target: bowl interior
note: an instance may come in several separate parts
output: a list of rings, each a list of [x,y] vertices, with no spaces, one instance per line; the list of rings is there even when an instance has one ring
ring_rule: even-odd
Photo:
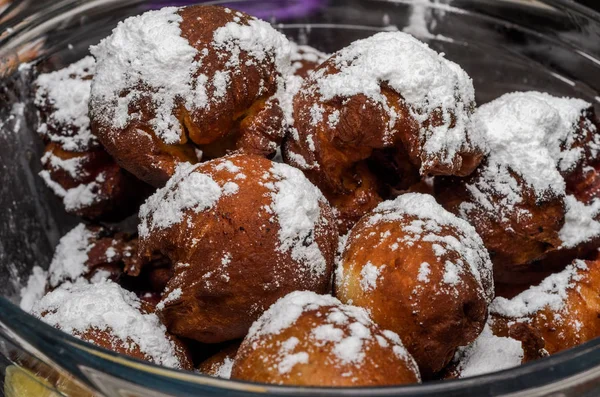
[[[555,95],[579,97],[592,103],[600,112],[600,16],[564,2],[551,0],[530,2],[480,0],[303,0],[242,0],[211,2],[248,12],[273,23],[275,27],[300,44],[308,44],[324,52],[334,52],[355,40],[369,36],[378,31],[401,30],[411,33],[462,66],[473,77],[478,105],[509,92],[523,90],[544,91]],[[108,35],[118,21],[146,10],[184,2],[98,0],[86,2],[70,0],[47,4],[25,1],[25,7],[0,10],[0,32],[10,27],[0,38],[0,181],[0,207],[2,211],[0,226],[0,293],[15,304],[33,266],[47,267],[58,239],[79,221],[66,215],[59,200],[49,191],[37,175],[43,147],[35,131],[37,121],[31,102],[31,81],[38,72],[56,70],[88,54],[88,47]]]

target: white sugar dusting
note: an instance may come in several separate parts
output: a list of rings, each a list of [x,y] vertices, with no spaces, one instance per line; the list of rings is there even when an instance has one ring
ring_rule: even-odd
[[[215,376],[224,379],[230,379],[231,375],[232,368],[233,368],[234,361],[231,357],[226,357],[215,373]]]
[[[107,332],[125,346],[132,348],[136,346],[156,364],[180,369],[180,363],[176,355],[176,348],[173,342],[166,337],[166,328],[154,313],[145,314],[140,311],[141,303],[133,293],[125,290],[115,283],[108,280],[104,280],[96,284],[80,283],[66,283],[43,297],[32,309],[32,313],[46,323],[72,335],[81,338],[82,334],[93,329]]]
[[[315,231],[318,224],[322,219],[320,206],[326,202],[324,197],[318,188],[313,185],[304,175],[301,171],[285,164],[274,163],[270,171],[275,180],[272,185],[272,200],[271,209],[276,216],[280,226],[279,235],[280,245],[278,249],[283,252],[290,251],[293,259],[308,267],[313,275],[318,277],[324,274],[327,266],[326,261],[315,239]]]
[[[565,195],[565,182],[560,172],[565,172],[573,169],[581,163],[583,150],[571,147],[578,139],[578,123],[584,110],[590,107],[589,103],[578,99],[560,98],[537,92],[517,92],[508,94],[480,107],[473,116],[473,128],[485,136],[489,146],[489,153],[477,181],[468,187],[475,201],[489,210],[498,212],[501,217],[504,210],[512,210],[513,206],[522,200],[519,185],[513,174],[517,174],[534,193],[538,199],[546,199],[550,197],[561,197]],[[491,200],[487,197],[491,194],[499,195],[501,200]],[[468,212],[471,208],[468,203],[461,208]]]
[[[420,265],[417,280],[423,283],[429,283],[430,279],[429,280],[429,276],[431,273],[431,266],[426,262],[424,262]]]
[[[466,347],[459,348],[455,356],[459,362],[457,369],[460,378],[465,378],[503,370],[521,365],[524,354],[521,342],[511,338],[505,337],[498,337],[493,334],[489,324],[486,324],[482,332],[476,340],[470,345]]]
[[[325,101],[338,97],[347,97],[362,94],[382,105],[390,115],[392,128],[399,116],[388,105],[386,97],[381,91],[381,83],[387,83],[391,89],[402,95],[408,105],[412,116],[424,126],[435,110],[441,112],[441,123],[421,128],[420,138],[423,143],[422,159],[434,155],[444,164],[452,164],[458,152],[473,147],[482,148],[484,143],[480,136],[467,132],[470,115],[470,108],[474,101],[474,90],[471,78],[457,65],[431,49],[424,43],[407,34],[399,32],[385,32],[376,34],[366,39],[358,40],[334,54],[331,59],[339,71],[334,74],[325,74],[325,68],[313,73],[312,79],[317,83],[319,93]]]
[[[562,244],[561,248],[573,248],[580,244],[591,240],[600,236],[600,223],[598,220],[600,213],[600,199],[596,198],[587,205],[579,201],[573,195],[566,195],[565,202],[567,211],[565,215],[565,222],[559,233]]]
[[[61,185],[52,179],[50,172],[46,170],[42,170],[38,174],[42,179],[48,188],[50,188],[56,196],[62,198],[65,209],[68,212],[77,210],[88,207],[103,200],[102,184],[105,180],[105,176],[103,172],[96,176],[96,179],[89,183],[82,183],[70,189],[66,189]]]
[[[193,73],[199,68],[195,58],[197,51],[186,39],[181,36],[179,8],[173,7],[166,7],[160,10],[147,12],[138,16],[131,17],[119,23],[110,36],[104,39],[97,45],[90,48],[97,61],[97,71],[92,84],[92,108],[97,116],[107,120],[116,128],[124,128],[136,115],[128,115],[128,105],[139,97],[149,96],[155,107],[155,116],[150,122],[155,133],[167,144],[180,142],[182,132],[180,124],[173,112],[177,99],[182,98],[188,106],[205,107],[206,93],[199,81],[194,81]],[[120,96],[125,90],[129,91],[125,97]],[[140,81],[145,88],[139,89]]]
[[[45,292],[47,284],[47,272],[39,266],[34,266],[26,284],[20,291],[20,301],[19,306],[23,311],[28,312],[32,309],[33,305],[41,299]]]
[[[263,21],[252,18],[245,24],[234,22],[230,22],[215,31],[212,44],[217,48],[226,49],[231,55],[228,64],[234,68],[239,64],[239,56],[240,50],[248,53],[255,62],[262,63],[268,60],[272,60],[278,73],[277,80],[278,88],[275,96],[279,98],[284,95],[285,77],[290,74],[290,63],[291,47],[286,37],[282,34],[278,32],[269,24]]]
[[[418,193],[408,193],[391,200],[380,203],[367,219],[367,225],[374,225],[380,222],[392,222],[405,220],[409,216],[418,218],[403,226],[403,231],[408,235],[401,243],[410,246],[417,241],[432,242],[432,247],[434,254],[441,253],[440,247],[433,248],[437,245],[442,246],[446,251],[451,250],[457,253],[460,257],[455,262],[445,261],[440,263],[444,268],[442,282],[446,285],[455,287],[460,283],[462,275],[466,272],[471,274],[479,283],[486,298],[490,301],[494,297],[494,292],[491,261],[482,241],[473,226],[449,212],[439,205],[432,196]],[[432,269],[430,263],[425,263],[420,266],[417,278],[419,282],[427,282]],[[453,234],[449,235],[444,232],[442,227],[449,227]]]
[[[332,343],[332,358],[337,365],[351,365],[359,369],[365,359],[367,351],[375,344],[385,348],[390,348],[398,358],[403,360],[414,372],[418,376],[417,365],[407,352],[396,334],[390,331],[383,331],[373,332],[374,324],[364,309],[343,304],[334,297],[327,295],[319,295],[313,292],[305,291],[295,291],[280,299],[267,310],[251,327],[246,340],[252,343],[261,343],[258,338],[278,334],[294,325],[299,318],[304,314],[326,308],[328,313],[323,317],[319,316],[322,320],[309,333],[310,342],[320,346]],[[282,343],[275,363],[281,375],[291,371],[295,365],[310,362],[311,358],[307,352],[297,350],[300,340],[296,337],[292,337]]]
[[[502,297],[497,297],[490,306],[490,312],[511,318],[521,319],[535,314],[541,310],[546,309],[550,309],[553,313],[558,313],[565,308],[566,299],[570,290],[576,287],[576,283],[586,277],[585,273],[589,270],[585,261],[575,260],[572,264],[567,266],[562,272],[553,274],[544,279],[539,285],[533,286],[511,299],[507,299]]]
[[[97,234],[81,223],[66,234],[61,238],[56,249],[48,270],[50,286],[55,287],[66,280],[74,281],[81,277],[88,272],[88,253],[92,247],[92,242],[97,238]]]
[[[53,142],[59,144],[65,151],[86,151],[96,143],[96,138],[91,134],[88,113],[88,108],[91,86],[91,79],[83,79],[91,77],[95,70],[95,62],[93,57],[88,56],[75,63],[55,72],[40,74],[35,82],[37,89],[34,102],[37,107],[43,107],[47,104],[53,108],[46,121],[39,126],[38,132]]]
[[[361,277],[360,284],[363,290],[368,292],[375,289],[377,285],[377,281],[381,274],[381,272],[386,266],[384,265],[380,267],[374,266],[371,262],[367,262],[367,264],[362,268],[360,273]]]
[[[286,38],[267,23],[252,18],[244,25],[238,17],[238,22],[230,22],[215,30],[213,41],[200,51],[192,47],[203,43],[190,43],[183,37],[180,25],[182,21],[182,8],[166,7],[160,10],[147,12],[141,15],[129,18],[119,24],[109,37],[89,49],[98,61],[97,73],[92,84],[92,103],[93,115],[116,128],[124,128],[140,115],[128,113],[129,104],[141,98],[149,98],[154,118],[149,121],[152,129],[161,140],[169,145],[179,143],[183,137],[182,125],[176,116],[177,107],[183,106],[187,109],[206,109],[220,102],[228,94],[233,74],[239,73],[239,54],[244,50],[250,57],[246,64],[273,62],[277,70],[278,94],[284,91],[284,76],[288,75],[290,51]],[[225,50],[230,57],[224,69],[215,71],[211,76],[197,71],[204,67],[203,59],[211,52]],[[264,88],[266,81],[261,80],[260,85]]]
[[[177,288],[173,290],[156,305],[156,309],[159,310],[164,310],[166,304],[168,304],[176,301],[181,298],[182,294],[182,290],[181,288]]]
[[[213,207],[224,193],[221,187],[208,175],[194,171],[199,166],[181,162],[177,167],[174,174],[163,188],[157,190],[140,208],[139,214],[140,220],[138,231],[141,237],[147,237],[151,230],[167,228],[182,221],[186,210],[190,209],[197,213],[208,210]]]

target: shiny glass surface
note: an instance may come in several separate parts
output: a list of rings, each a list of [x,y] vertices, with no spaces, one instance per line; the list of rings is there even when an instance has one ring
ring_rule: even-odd
[[[246,396],[258,394],[291,395],[470,396],[600,396],[600,340],[594,340],[574,349],[514,369],[465,380],[429,383],[424,385],[365,389],[324,389],[279,387],[221,380],[162,368],[123,357],[82,342],[43,324],[18,308],[19,292],[34,265],[47,266],[58,239],[78,221],[64,214],[62,206],[37,176],[42,145],[35,133],[36,117],[31,105],[31,81],[35,71],[48,71],[60,68],[86,55],[88,46],[107,36],[118,21],[146,10],[173,4],[186,4],[182,1],[82,0],[26,0],[12,3],[0,0],[0,296],[0,379],[6,379],[4,393],[8,396],[22,396],[21,383],[30,381],[43,389],[56,388],[66,395],[85,396],[82,386],[110,396],[176,395],[181,396]],[[600,111],[600,15],[566,0],[281,0],[212,1],[248,12],[271,22],[293,40],[330,52],[378,31],[399,29],[410,32],[461,65],[474,79],[478,103],[482,104],[506,92],[535,89],[557,95],[577,96],[590,102]],[[50,385],[32,375],[37,374],[51,380]],[[14,363],[32,370],[26,373]]]

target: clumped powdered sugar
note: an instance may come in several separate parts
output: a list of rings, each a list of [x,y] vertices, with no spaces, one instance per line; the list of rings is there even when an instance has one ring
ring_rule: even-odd
[[[235,22],[230,22],[215,31],[213,38],[213,45],[218,48],[226,48],[231,54],[230,62],[235,67],[240,50],[247,52],[253,58],[259,62],[264,62],[269,59],[273,59],[276,69],[279,73],[278,80],[280,90],[284,90],[284,76],[288,76],[290,68],[291,45],[285,36],[277,31],[268,23],[255,18],[251,18],[247,25]]]
[[[92,85],[93,116],[98,117],[117,128],[123,128],[139,115],[129,113],[128,108],[131,102],[141,97],[150,97],[155,117],[149,122],[157,136],[169,145],[180,142],[183,132],[174,111],[180,102],[188,109],[206,109],[222,100],[230,85],[233,73],[239,73],[239,51],[246,51],[252,59],[247,62],[274,62],[278,72],[279,94],[284,88],[284,76],[288,74],[290,51],[286,38],[267,23],[253,18],[243,25],[240,21],[230,22],[216,30],[212,42],[200,52],[181,36],[181,8],[167,7],[160,10],[147,12],[141,15],[129,18],[119,24],[110,36],[91,48],[92,53],[98,61],[97,72]],[[231,55],[225,70],[218,70],[212,75],[197,72],[212,49],[225,50]],[[208,89],[209,83],[215,89]]]
[[[139,214],[140,220],[138,231],[141,237],[147,237],[151,230],[168,228],[182,221],[186,210],[190,209],[197,213],[208,210],[213,207],[224,193],[220,185],[208,175],[194,171],[199,166],[181,162],[177,167],[175,172],[164,187],[156,191],[140,208]]]
[[[42,298],[32,309],[32,313],[43,321],[61,330],[77,337],[89,330],[94,329],[108,332],[126,346],[132,348],[136,346],[155,363],[168,367],[179,368],[180,363],[176,355],[176,348],[173,342],[166,337],[166,328],[154,313],[145,314],[140,311],[141,303],[133,293],[125,290],[115,283],[108,280],[103,280],[96,284],[90,284],[82,282],[73,284],[67,282]]]
[[[45,292],[47,284],[47,271],[36,265],[33,267],[32,272],[28,279],[27,283],[20,291],[20,297],[21,299],[19,305],[21,309],[27,312],[31,310],[35,303],[41,299]]]
[[[376,343],[383,347],[392,347],[392,351],[418,374],[417,366],[402,344],[398,335],[390,331],[382,331],[374,334],[372,330],[375,325],[364,309],[343,304],[337,299],[328,295],[321,295],[308,291],[295,291],[280,299],[267,310],[251,327],[246,340],[255,343],[261,337],[276,335],[293,326],[303,313],[318,310],[328,306],[328,312],[323,319],[323,323],[315,327],[311,332],[310,337],[317,346],[322,346],[330,341],[334,343],[332,350],[334,359],[341,365],[351,364],[360,369],[370,345]],[[281,344],[277,364],[280,374],[288,373],[296,364],[311,362],[308,353],[295,350],[300,341],[296,337],[292,337]]]
[[[571,147],[578,137],[578,123],[583,111],[591,106],[588,102],[577,99],[554,97],[546,93],[532,92],[518,92],[508,94],[480,107],[473,116],[473,128],[486,138],[489,148],[489,155],[477,181],[468,187],[475,201],[490,211],[498,211],[501,217],[506,210],[511,211],[514,206],[522,200],[519,185],[512,173],[519,175],[526,185],[533,190],[537,198],[542,200],[551,197],[560,197],[565,195],[565,182],[560,173],[574,169],[583,159],[583,149]],[[467,203],[462,206],[462,210],[468,212],[473,204]],[[499,195],[501,200],[489,200],[489,194]],[[590,144],[597,146],[600,141],[600,137],[598,142]],[[499,208],[495,205],[494,201],[499,202]]]
[[[66,280],[74,281],[81,277],[88,272],[88,253],[92,247],[92,242],[97,238],[97,234],[82,223],[81,223],[61,238],[56,249],[48,270],[49,276],[49,283],[51,287],[55,287]]]
[[[272,200],[271,209],[276,216],[280,227],[279,234],[280,245],[278,249],[283,252],[290,251],[293,259],[310,268],[312,274],[316,276],[323,275],[327,267],[326,261],[315,239],[316,228],[322,220],[321,207],[326,201],[320,190],[307,179],[301,171],[286,164],[274,163],[269,173],[276,179],[272,184],[267,184],[272,190]]]
[[[103,173],[98,174],[94,180],[88,183],[82,183],[70,189],[66,189],[61,185],[52,179],[50,172],[46,170],[42,170],[38,174],[47,186],[52,190],[54,194],[62,199],[65,210],[69,212],[88,207],[99,202],[103,199],[102,183],[105,182],[105,174]]]
[[[562,242],[562,248],[573,248],[580,244],[591,240],[600,236],[600,223],[598,220],[600,213],[600,199],[596,198],[590,203],[586,205],[585,203],[578,201],[573,195],[567,195],[565,199],[566,209],[565,222],[559,233],[559,236]]]
[[[518,319],[522,319],[534,315],[541,310],[547,308],[556,314],[565,308],[566,299],[570,290],[576,287],[576,282],[582,280],[588,270],[587,264],[583,261],[579,260],[575,260],[572,264],[567,266],[562,272],[553,274],[549,276],[538,285],[532,287],[511,299],[507,299],[502,297],[497,297],[490,306],[490,312],[496,314],[506,317]]]
[[[188,106],[202,107],[206,105],[206,91],[200,80],[195,81],[193,75],[199,66],[195,59],[197,52],[181,34],[180,24],[182,20],[177,7],[167,7],[160,10],[146,12],[138,16],[131,17],[119,23],[110,36],[104,39],[97,45],[90,48],[97,61],[97,71],[92,84],[92,107],[95,116],[101,117],[117,128],[123,128],[137,115],[128,113],[129,104],[137,98],[149,95],[156,109],[155,118],[150,121],[155,133],[166,143],[170,144],[179,142],[182,134],[180,124],[173,112],[177,98],[182,98]],[[119,96],[126,90],[130,91],[123,97]],[[139,87],[141,82],[144,87],[143,91]]]
[[[505,337],[498,337],[493,334],[489,324],[486,324],[482,332],[472,344],[466,347],[459,348],[454,358],[458,361],[457,370],[460,378],[470,377],[503,370],[521,365],[524,354],[521,342],[511,338]]]
[[[231,357],[226,357],[223,362],[218,368],[215,373],[215,376],[224,379],[230,379],[234,361]]]
[[[380,104],[387,110],[391,118],[391,129],[399,116],[388,106],[386,98],[381,91],[381,83],[387,83],[390,88],[402,95],[409,107],[412,116],[422,124],[426,124],[433,111],[440,111],[442,122],[437,126],[430,125],[421,129],[421,140],[424,144],[423,149],[425,157],[432,155],[438,157],[442,163],[452,164],[455,155],[469,144],[478,147],[484,147],[484,141],[476,134],[467,134],[471,106],[474,102],[474,90],[471,78],[457,65],[431,49],[424,43],[407,34],[400,32],[383,32],[362,40],[358,40],[333,55],[332,59],[339,71],[334,74],[326,75],[324,68],[312,74],[323,100],[329,100],[335,97],[347,97],[359,94],[363,94]]]
[[[66,151],[83,151],[87,150],[96,143],[96,138],[91,134],[88,113],[88,108],[91,86],[91,79],[83,79],[91,76],[95,70],[95,62],[93,57],[88,56],[75,63],[55,72],[40,74],[34,83],[38,86],[34,102],[37,107],[44,107],[47,103],[55,109],[49,115],[47,121],[38,127],[38,133],[46,137],[51,141],[59,144]],[[48,123],[57,131],[50,131]]]
[[[380,276],[381,272],[385,267],[385,265],[378,267],[374,265],[370,262],[366,262],[368,263],[362,268],[360,273],[361,277],[360,283],[361,287],[364,291],[370,291],[376,288],[377,284],[377,281]]]
[[[403,226],[404,231],[409,235],[426,242],[433,242],[444,245],[459,254],[460,259],[455,262],[445,261],[444,266],[445,270],[442,281],[451,286],[456,285],[460,280],[459,276],[464,272],[470,272],[480,284],[483,292],[490,302],[494,295],[492,271],[492,265],[487,251],[480,237],[470,224],[447,211],[430,195],[417,193],[410,193],[399,196],[394,200],[385,201],[379,204],[367,219],[368,224],[373,225],[379,222],[390,222],[404,220],[408,215],[418,218],[409,224]],[[419,271],[419,281],[425,280],[431,269],[422,265]],[[457,234],[453,235],[442,235],[442,226],[450,227]],[[415,243],[409,239],[404,243],[409,244]]]

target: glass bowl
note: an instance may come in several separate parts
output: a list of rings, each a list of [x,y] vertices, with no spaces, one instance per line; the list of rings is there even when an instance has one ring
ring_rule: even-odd
[[[78,221],[63,212],[61,204],[49,191],[37,176],[42,145],[35,132],[35,113],[32,109],[30,87],[34,71],[48,71],[60,68],[86,55],[88,47],[108,35],[118,21],[146,10],[185,2],[120,0],[24,0],[12,3],[0,0],[0,209],[0,373],[6,396],[87,396],[86,389],[108,396],[246,396],[262,394],[282,395],[473,396],[600,396],[600,339],[538,361],[508,370],[472,378],[399,387],[340,389],[283,387],[223,380],[159,367],[122,356],[85,343],[46,325],[18,308],[19,293],[34,265],[47,266],[59,238]],[[600,109],[600,15],[569,0],[302,0],[239,0],[211,2],[246,11],[268,21],[297,42],[311,45],[325,52],[333,52],[355,40],[383,30],[404,30],[416,36],[461,65],[473,77],[479,105],[514,90],[537,90],[582,98]]]

